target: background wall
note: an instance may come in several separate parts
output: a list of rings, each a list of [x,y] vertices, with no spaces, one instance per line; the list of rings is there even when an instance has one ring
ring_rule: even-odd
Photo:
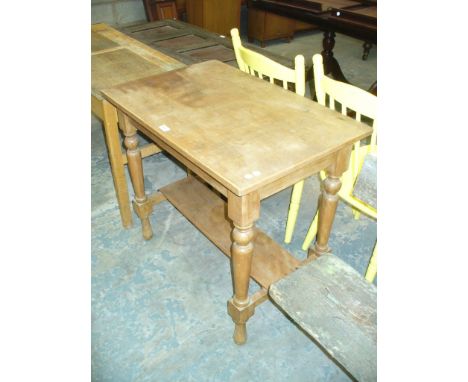
[[[111,25],[120,26],[147,20],[142,0],[91,0],[91,19],[92,23],[96,23],[103,22]]]

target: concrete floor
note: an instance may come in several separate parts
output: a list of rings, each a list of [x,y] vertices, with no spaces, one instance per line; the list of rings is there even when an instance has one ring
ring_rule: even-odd
[[[156,206],[151,218],[155,236],[149,241],[143,241],[138,219],[134,214],[134,227],[125,231],[121,226],[101,124],[92,117],[92,381],[348,381],[349,377],[300,330],[269,301],[260,305],[248,323],[249,341],[243,346],[236,346],[232,340],[233,323],[226,312],[226,301],[233,295],[228,259],[167,201]],[[376,223],[365,217],[354,221],[350,208],[340,203],[330,241],[333,252],[363,274],[376,239]],[[376,78],[376,49],[372,50],[367,62],[360,60],[363,43],[338,34],[335,54],[349,80],[366,89]],[[291,188],[262,201],[259,227],[282,244]],[[185,176],[185,171],[163,153],[144,159],[146,189],[148,193]],[[300,247],[315,210],[319,187],[317,177],[307,179],[300,211],[292,244],[283,246],[301,260],[306,254]],[[317,32],[300,33],[290,44],[280,41],[267,43],[267,49],[289,57],[301,52],[310,61],[312,54],[321,50],[321,34]],[[259,287],[251,281],[251,292]]]

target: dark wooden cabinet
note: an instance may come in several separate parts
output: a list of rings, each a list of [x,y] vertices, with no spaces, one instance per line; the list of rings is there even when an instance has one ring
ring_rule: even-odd
[[[250,1],[248,4],[248,37],[249,41],[258,40],[263,48],[265,41],[282,38],[290,40],[293,38],[295,32],[317,28],[315,25],[290,18],[250,6]]]
[[[258,40],[263,48],[265,41],[275,39],[284,38],[291,40],[294,34],[294,20],[272,13],[253,8],[249,8],[248,13],[248,39],[250,43],[254,40]]]
[[[195,25],[215,33],[226,36],[230,36],[230,30],[233,28],[240,28],[240,14],[241,0],[186,0],[186,5],[187,19],[188,23]]]
[[[154,21],[166,19],[173,19],[175,20],[179,18],[175,0],[144,0],[144,4],[147,17],[149,21]]]

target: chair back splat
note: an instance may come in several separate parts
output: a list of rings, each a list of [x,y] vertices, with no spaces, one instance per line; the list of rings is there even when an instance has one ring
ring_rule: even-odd
[[[302,96],[305,94],[305,63],[304,56],[300,55],[295,57],[295,69],[291,69],[280,64],[266,57],[243,46],[239,36],[239,32],[237,28],[232,28],[231,33],[236,59],[240,70],[263,79],[268,79],[271,83],[280,82],[283,89],[288,89],[288,83],[294,84],[296,93]]]

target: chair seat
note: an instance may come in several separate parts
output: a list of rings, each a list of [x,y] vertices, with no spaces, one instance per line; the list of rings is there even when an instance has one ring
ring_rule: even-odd
[[[377,155],[373,153],[369,153],[365,158],[360,172],[355,184],[353,192],[353,196],[372,207],[377,209]]]
[[[377,349],[376,320],[377,316],[376,305],[376,289],[374,285],[366,282],[362,276],[351,267],[333,255],[327,254],[306,265],[270,286],[269,293],[272,298],[291,318],[313,338],[345,369],[355,378],[359,381],[377,381],[376,366]]]

